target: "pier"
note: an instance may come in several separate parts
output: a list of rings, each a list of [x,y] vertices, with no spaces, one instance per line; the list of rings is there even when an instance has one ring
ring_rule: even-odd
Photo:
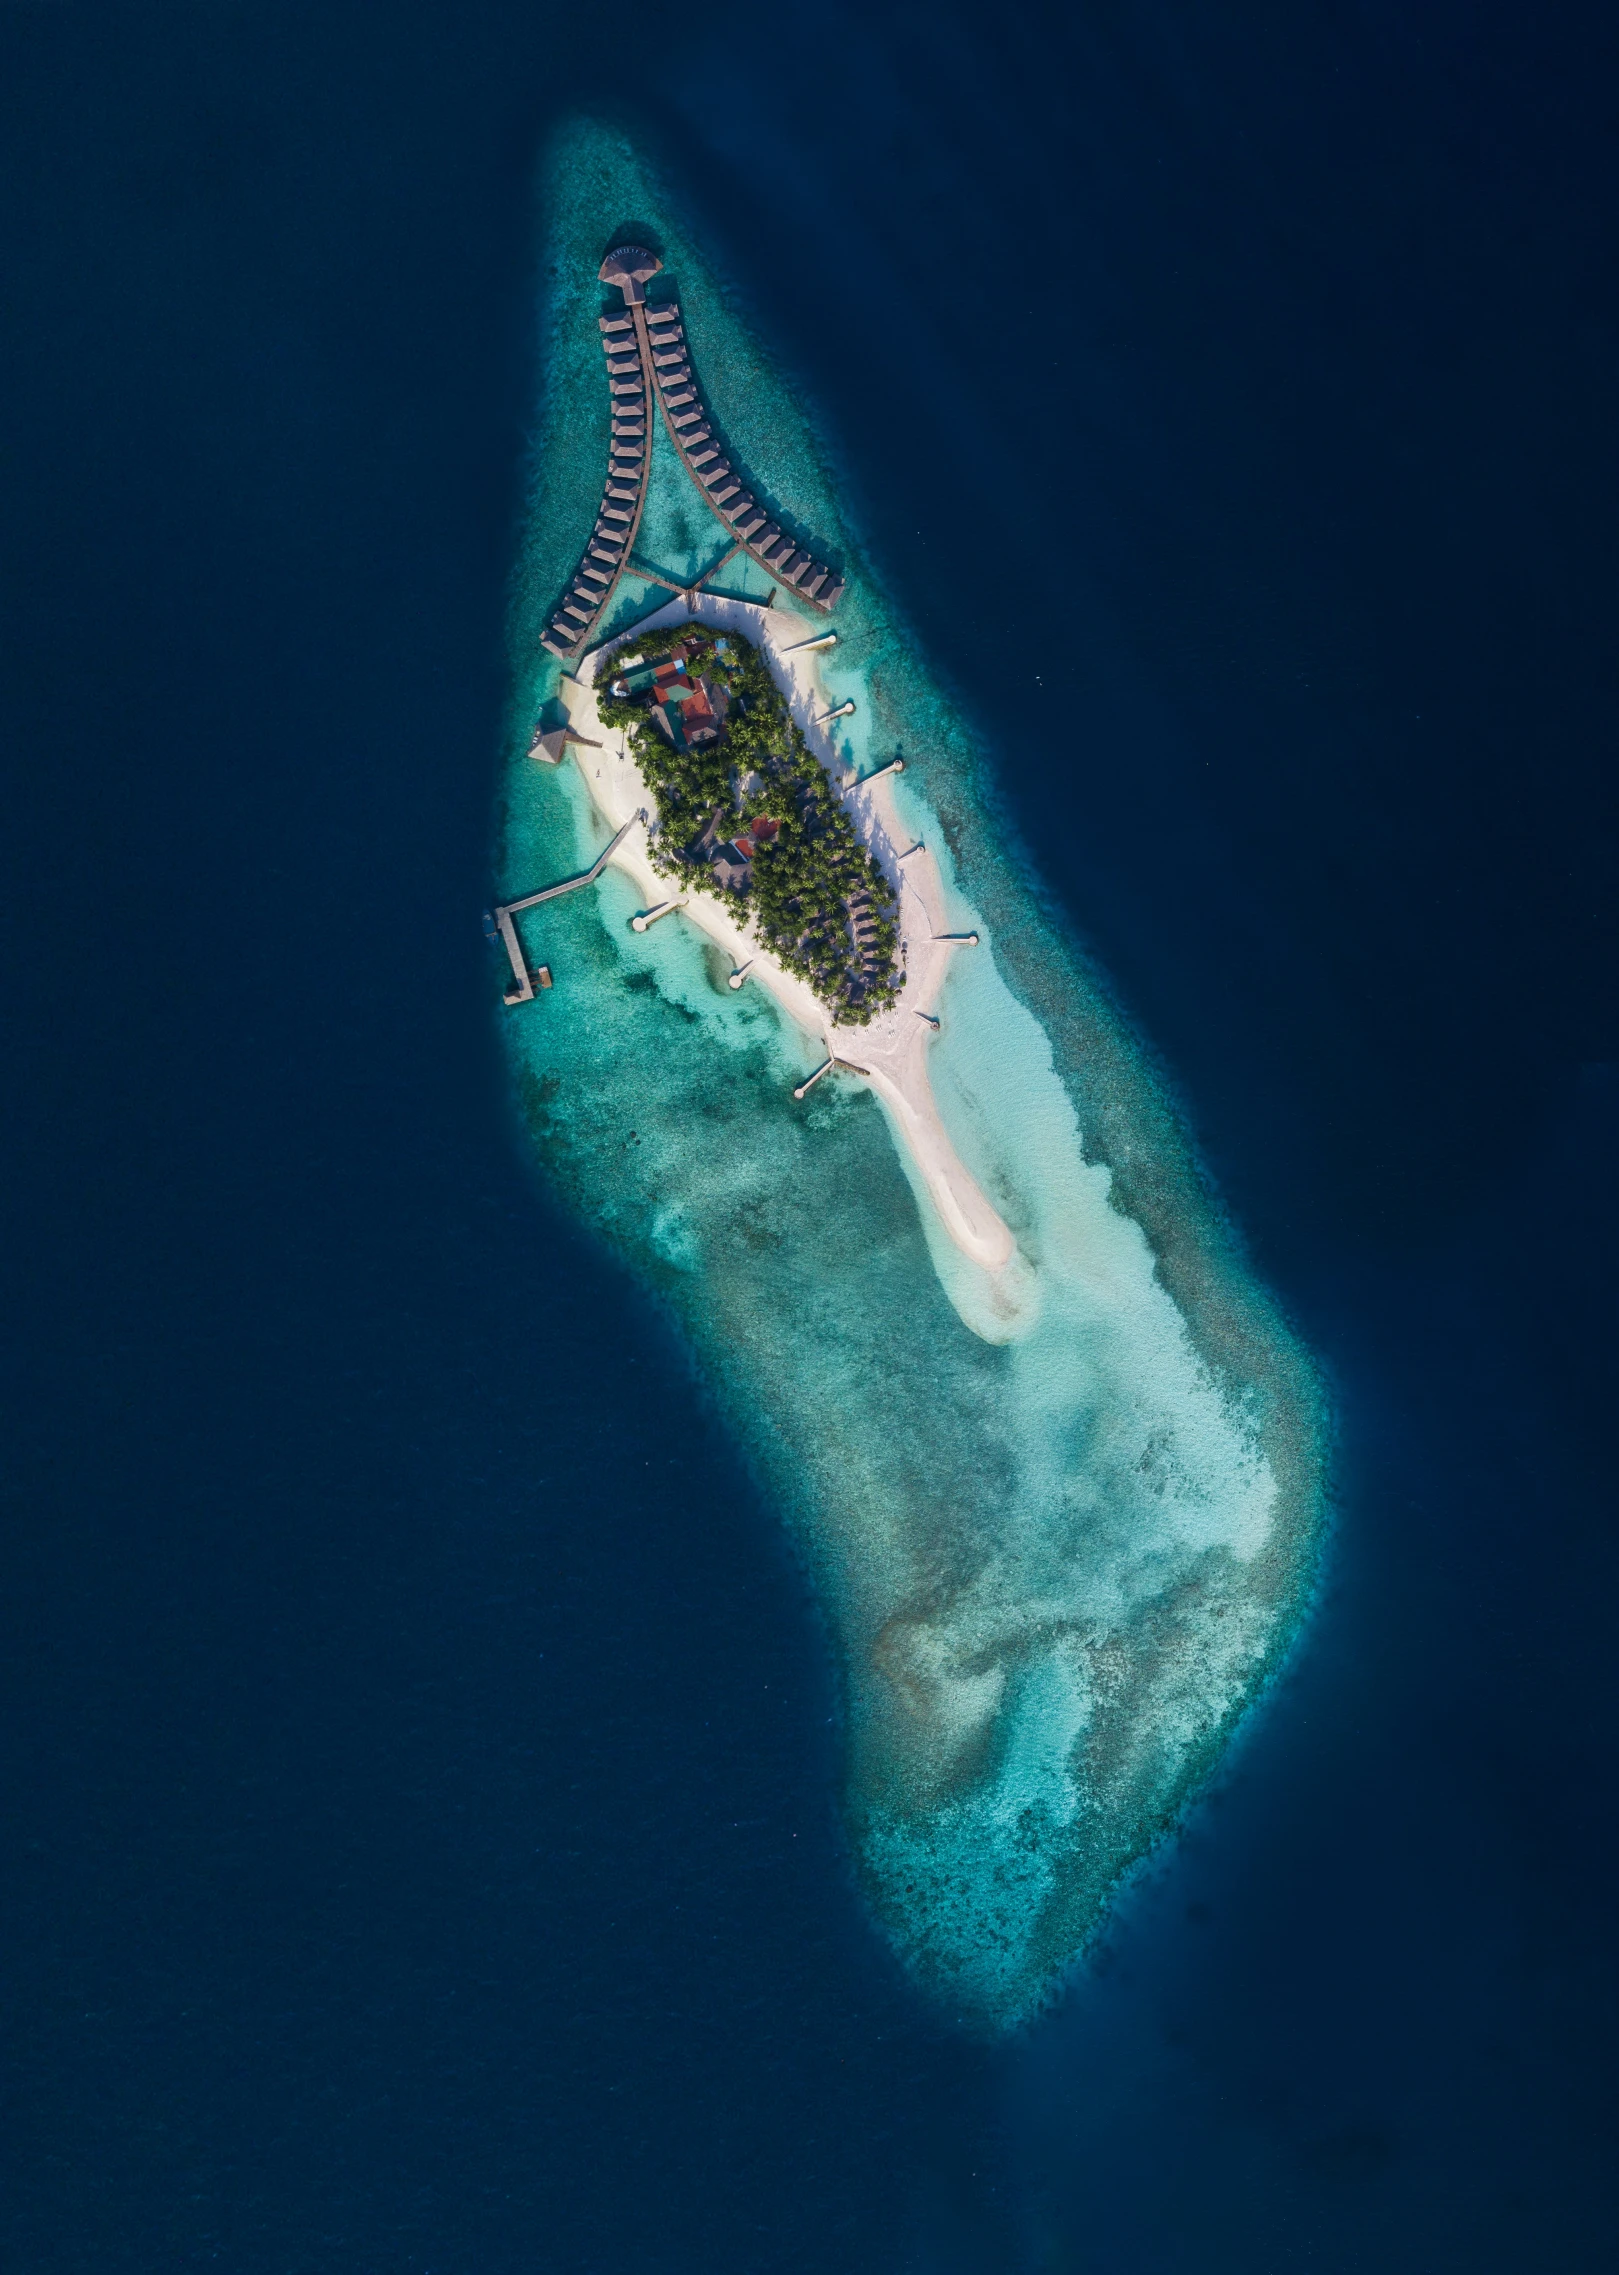
[[[612,436],[607,476],[597,520],[574,577],[541,638],[546,649],[563,661],[574,662],[589,643],[626,572],[686,593],[673,580],[631,567],[631,556],[644,509],[651,468],[651,405],[654,398],[687,473],[733,542],[724,557],[700,584],[741,551],[823,613],[830,612],[846,586],[843,578],[805,549],[773,519],[720,446],[692,370],[678,303],[646,304],[645,286],[663,267],[659,257],[642,247],[626,246],[611,251],[600,267],[600,280],[621,292],[624,310],[598,318],[611,402]]]
[[[644,933],[650,926],[661,918],[685,905],[683,899],[671,898],[646,911],[639,912],[630,918],[630,928],[637,933]]]
[[[644,808],[629,822],[622,826],[588,871],[499,906],[491,912],[495,928],[508,953],[514,983],[505,993],[504,1000],[509,1007],[532,1000],[535,990],[513,919],[517,913],[591,884],[599,878],[615,850],[634,827],[648,819]],[[550,986],[549,967],[541,967],[542,985]]]
[[[897,756],[863,776],[852,774],[845,776],[843,785],[844,789],[863,788],[889,775],[904,771],[906,762],[902,756]]]
[[[793,1091],[794,1099],[801,1101],[814,1086],[827,1074],[832,1071],[837,1062],[829,1056],[801,1085],[795,1087]]]
[[[795,1100],[802,1100],[813,1087],[826,1075],[835,1070],[846,1071],[869,1079],[871,1070],[833,1055],[829,1055],[822,1065],[815,1070],[801,1085],[795,1086],[793,1093]]]

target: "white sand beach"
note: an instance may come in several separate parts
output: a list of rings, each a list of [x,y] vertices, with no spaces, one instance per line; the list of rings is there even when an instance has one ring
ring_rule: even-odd
[[[975,1290],[956,1271],[943,1276],[968,1325],[998,1341],[1027,1309],[1026,1274],[1011,1232],[956,1153],[934,1100],[926,1055],[950,959],[975,949],[943,937],[952,932],[940,868],[931,851],[911,841],[894,806],[892,774],[849,786],[823,720],[831,708],[819,674],[819,651],[799,644],[816,636],[802,618],[699,592],[692,607],[679,597],[626,636],[588,654],[561,686],[573,730],[595,748],[574,744],[571,753],[604,821],[616,831],[645,809],[655,817],[656,804],[620,733],[608,731],[599,717],[594,686],[616,652],[643,634],[692,618],[742,633],[759,647],[809,745],[838,788],[858,834],[897,891],[906,983],[896,1004],[864,1027],[836,1027],[812,990],[758,943],[743,906],[736,914],[708,891],[683,895],[679,912],[661,921],[692,923],[742,967],[840,1067],[866,1080],[884,1105],[896,1138],[949,1241],[990,1283]],[[645,825],[626,834],[610,859],[633,879],[651,910],[679,890],[651,866]]]

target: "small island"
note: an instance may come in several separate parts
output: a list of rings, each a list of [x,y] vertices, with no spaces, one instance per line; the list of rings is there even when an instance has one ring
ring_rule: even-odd
[[[740,633],[723,634],[694,620],[637,642],[597,701],[602,724],[623,731],[659,812],[648,851],[653,868],[674,882],[724,899],[783,967],[808,984],[836,1023],[863,1026],[894,1003],[904,983],[896,902],[891,885],[862,843],[822,764],[811,751],[756,647]]]
[[[956,1151],[934,1100],[925,1057],[950,961],[980,936],[955,926],[938,860],[904,825],[892,801],[899,754],[861,779],[843,769],[827,727],[856,706],[829,703],[817,662],[837,633],[782,639],[837,608],[846,579],[801,532],[767,510],[720,437],[699,389],[678,301],[646,298],[664,263],[651,249],[627,243],[607,253],[598,276],[623,302],[598,314],[610,406],[609,458],[601,505],[574,579],[551,615],[541,643],[561,667],[553,701],[567,716],[535,727],[530,756],[558,765],[571,750],[596,811],[614,834],[586,871],[500,905],[486,922],[511,959],[510,1008],[533,1002],[536,990],[515,921],[519,914],[594,882],[610,864],[659,900],[630,919],[636,933],[677,909],[734,962],[729,985],[758,984],[827,1055],[792,1091],[797,1102],[833,1070],[863,1079],[879,1097],[949,1243],[986,1277],[981,1288],[952,1273],[949,1294],[977,1333],[999,1340],[1023,1324],[1029,1288],[1012,1233]],[[636,554],[652,473],[650,418],[656,409],[683,474],[727,536],[726,551],[693,581],[678,581]],[[627,629],[603,631],[625,579],[641,579],[676,596]],[[743,554],[774,580],[764,601],[715,589],[717,572]]]

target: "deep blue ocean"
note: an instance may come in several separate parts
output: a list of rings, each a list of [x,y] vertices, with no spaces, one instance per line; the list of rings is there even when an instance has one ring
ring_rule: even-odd
[[[1616,2262],[1615,1961],[1616,747],[1619,743],[1619,32],[1596,8],[1301,6],[566,11],[25,5],[0,14],[3,467],[5,1349],[0,1427],[0,2264],[17,2275],[361,2275],[1150,2275],[1610,2269]],[[1327,1372],[1337,1412],[1335,1519],[1320,1603],[1287,1679],[1051,2017],[999,2045],[959,2033],[917,1997],[861,1909],[842,1844],[834,1678],[806,1583],[668,1325],[547,1196],[513,1108],[484,909],[509,677],[505,626],[539,368],[540,161],[551,127],[584,106],[624,127],[669,170],[753,323],[814,404],[888,585],[983,735],[1011,824],[1162,1063],[1258,1266]],[[604,1411],[598,1382],[630,1365],[637,1402]]]

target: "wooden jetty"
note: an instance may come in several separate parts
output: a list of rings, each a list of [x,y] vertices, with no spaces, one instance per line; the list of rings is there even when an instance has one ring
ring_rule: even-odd
[[[897,756],[862,776],[852,773],[844,777],[844,789],[863,788],[891,774],[904,771],[906,762],[902,756]]]
[[[802,1100],[813,1087],[826,1075],[835,1070],[847,1071],[869,1079],[870,1069],[829,1054],[828,1058],[801,1084],[794,1087],[793,1094],[795,1100]]]
[[[648,819],[644,808],[631,821],[622,826],[588,871],[497,907],[491,913],[494,926],[507,951],[513,974],[513,985],[505,991],[504,1000],[509,1007],[532,1000],[535,990],[513,919],[517,913],[593,883],[600,877],[613,853],[637,823]],[[539,975],[543,988],[552,985],[549,967],[541,965]]]

